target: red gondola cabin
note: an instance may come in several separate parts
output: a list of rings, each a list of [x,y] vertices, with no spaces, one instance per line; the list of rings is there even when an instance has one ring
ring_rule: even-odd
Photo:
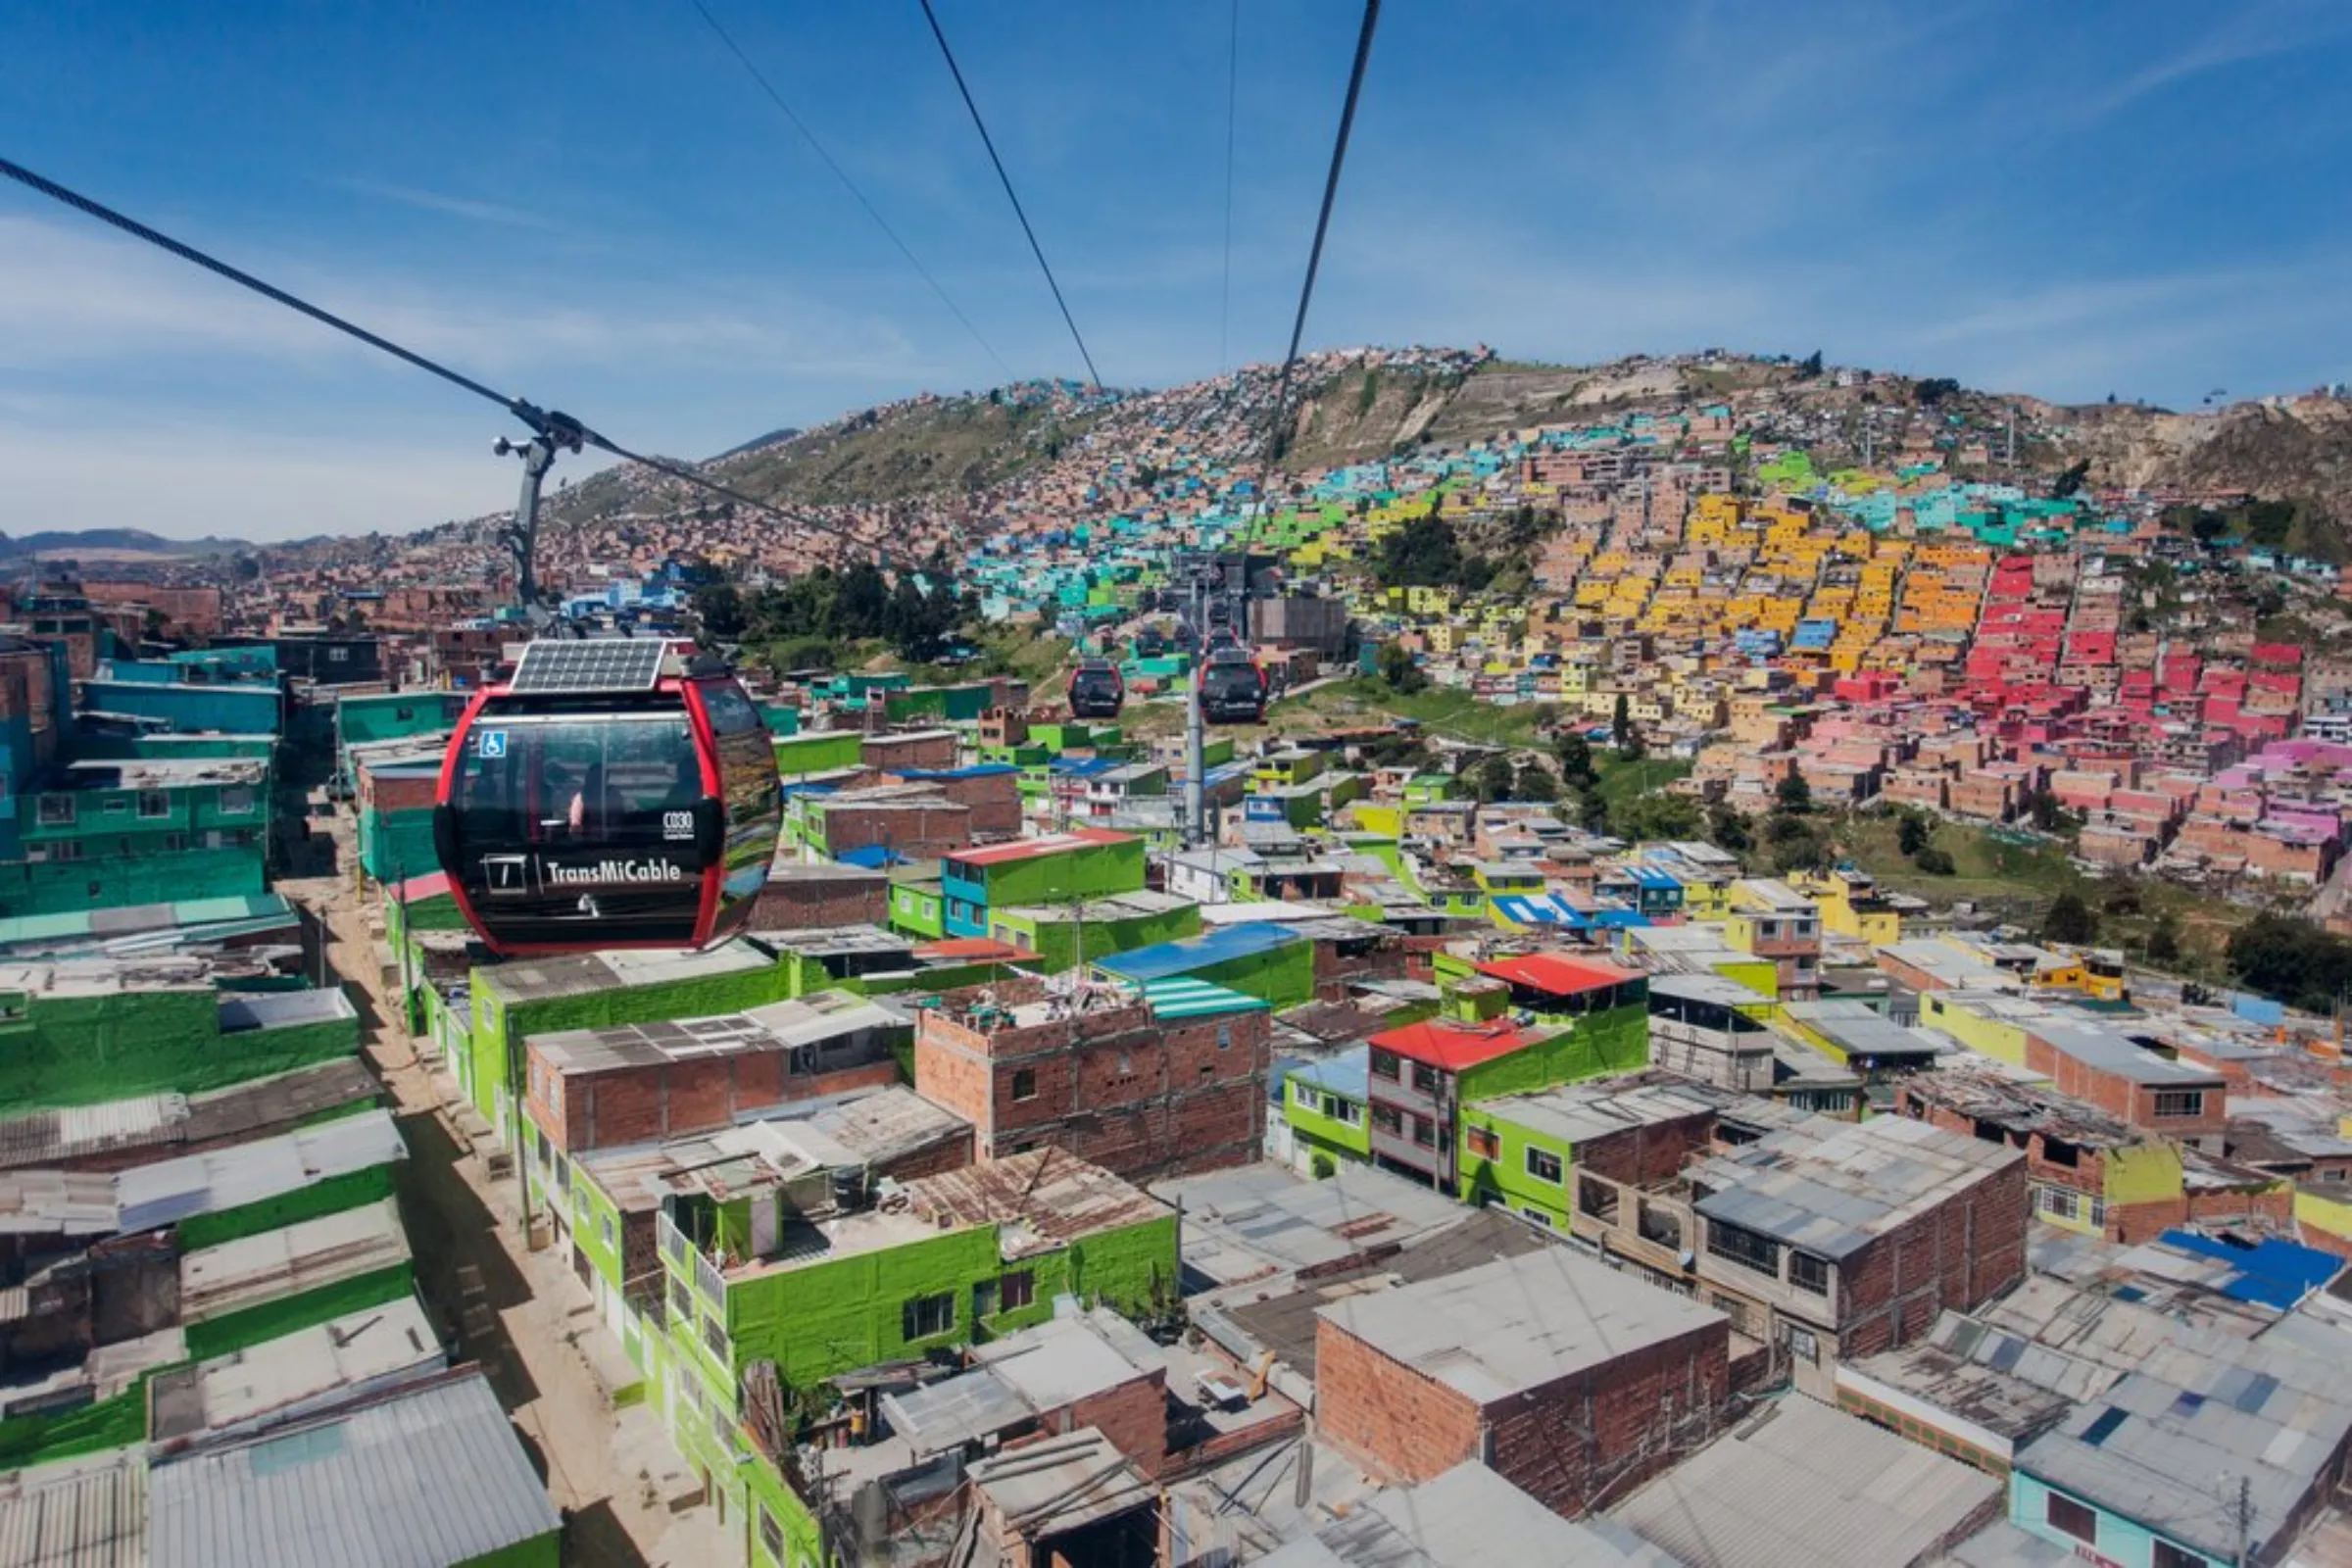
[[[460,907],[486,945],[501,955],[533,955],[619,948],[692,948],[710,944],[741,928],[764,883],[779,833],[781,803],[772,740],[759,712],[731,674],[703,668],[689,646],[649,640],[534,642],[526,648],[510,683],[486,689],[468,705],[444,758],[435,820],[436,852]]]

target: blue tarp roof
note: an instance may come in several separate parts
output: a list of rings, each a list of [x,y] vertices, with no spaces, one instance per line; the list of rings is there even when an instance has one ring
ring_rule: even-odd
[[[2181,1230],[2165,1231],[2160,1240],[2168,1248],[2230,1264],[2240,1272],[2220,1287],[2225,1296],[2283,1310],[2290,1310],[2310,1292],[2327,1284],[2345,1265],[2342,1257],[2271,1237],[2250,1248]]]
[[[1288,1075],[1322,1090],[1359,1101],[1368,1098],[1369,1046],[1359,1044],[1334,1057],[1319,1061],[1303,1063],[1294,1068]]]
[[[883,869],[893,865],[910,863],[906,858],[886,845],[871,845],[843,853],[833,858],[840,863],[865,869]]]
[[[1532,896],[1511,895],[1495,897],[1493,902],[1497,911],[1516,925],[1558,925],[1580,930],[1589,924],[1583,912],[1554,896]]]
[[[1158,944],[1097,960],[1099,969],[1141,983],[1187,974],[1232,960],[1259,955],[1304,940],[1295,932],[1272,922],[1245,922],[1178,941]]]
[[[1097,758],[1076,759],[1057,756],[1049,762],[1050,772],[1068,775],[1091,776],[1125,764],[1109,760]]]
[[[997,776],[1016,773],[1020,770],[1015,765],[1007,763],[983,763],[950,769],[896,769],[897,776],[910,780],[950,780]]]
[[[1630,868],[1630,873],[1641,887],[1654,889],[1680,888],[1682,884],[1679,879],[1661,870],[1642,865],[1636,865]]]

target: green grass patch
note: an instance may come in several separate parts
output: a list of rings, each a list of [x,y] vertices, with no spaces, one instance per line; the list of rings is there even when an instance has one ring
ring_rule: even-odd
[[[1692,772],[1692,764],[1685,760],[1655,758],[1627,760],[1604,747],[1594,747],[1593,753],[1594,767],[1599,776],[1599,794],[1613,810],[1628,805],[1637,798],[1662,789]]]

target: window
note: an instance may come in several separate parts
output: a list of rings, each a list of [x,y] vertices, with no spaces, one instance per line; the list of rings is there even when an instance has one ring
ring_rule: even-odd
[[[2204,1114],[2204,1091],[2157,1091],[2154,1097],[2154,1114],[2158,1117],[2196,1117]]]
[[[1424,1064],[1415,1063],[1412,1068],[1411,1077],[1412,1088],[1424,1094],[1433,1095],[1437,1094],[1440,1086],[1439,1074],[1435,1069]]]
[[[599,1215],[599,1230],[602,1244],[608,1250],[616,1248],[616,1228],[612,1217],[610,1213]]]
[[[1219,1023],[1216,1042],[1218,1050],[1222,1051],[1229,1050],[1233,1041],[1233,1027],[1230,1021]]]
[[[1800,1251],[1791,1251],[1789,1258],[1789,1281],[1798,1289],[1812,1294],[1826,1297],[1829,1293],[1830,1267],[1827,1260],[1816,1255]]]
[[[1016,1102],[1030,1101],[1038,1097],[1035,1069],[1021,1068],[1014,1071],[1011,1084],[1011,1098]]]
[[[716,1319],[705,1317],[702,1322],[702,1338],[709,1352],[722,1366],[731,1366],[731,1347],[724,1329]]]
[[[1518,1211],[1521,1217],[1546,1230],[1554,1229],[1554,1224],[1550,1216],[1542,1210],[1531,1207],[1522,1206]]]
[[[1401,1080],[1400,1059],[1386,1050],[1374,1049],[1370,1056],[1370,1070],[1374,1075],[1394,1081]]]
[[[1526,1152],[1525,1162],[1527,1174],[1537,1180],[1559,1185],[1563,1180],[1563,1165],[1561,1159],[1556,1153],[1531,1146]]]
[[[1315,1088],[1302,1080],[1293,1079],[1290,1084],[1291,1096],[1294,1102],[1308,1110],[1316,1110],[1325,1097]]]
[[[255,791],[249,786],[230,786],[220,789],[218,797],[218,808],[222,814],[247,814],[255,808]]]
[[[83,858],[85,846],[78,841],[67,840],[46,846],[39,852],[44,859],[60,861],[77,861]]]
[[[1412,1141],[1417,1145],[1426,1148],[1437,1148],[1436,1126],[1430,1118],[1423,1116],[1414,1116],[1411,1132]]]
[[[903,1306],[902,1321],[902,1338],[909,1342],[951,1333],[955,1326],[955,1296],[951,1292],[909,1298]]]
[[[2070,1497],[2053,1492],[2045,1495],[2045,1521],[2052,1527],[2069,1536],[2087,1544],[2095,1544],[2097,1540],[2096,1515],[2091,1508]]]
[[[1393,1136],[1401,1137],[1403,1132],[1401,1113],[1394,1106],[1379,1102],[1370,1107],[1371,1124],[1377,1131]]]
[[[166,792],[157,790],[142,790],[137,794],[137,815],[142,819],[157,819],[169,817],[172,813],[170,797]]]
[[[1492,1160],[1498,1156],[1498,1139],[1493,1128],[1473,1126],[1465,1130],[1465,1146],[1469,1153],[1475,1156]]]
[[[2184,1549],[2161,1539],[2154,1539],[2152,1543],[2151,1568],[2210,1568],[2210,1560],[2201,1554]]]
[[[42,794],[37,801],[37,823],[42,826],[59,826],[72,825],[76,819],[76,804],[74,796],[62,794]]]
[[[672,1317],[684,1319],[691,1318],[693,1309],[691,1297],[683,1280],[672,1275],[667,1281],[667,1295],[668,1310]]]
[[[1778,1278],[1780,1247],[1777,1242],[1758,1233],[1718,1221],[1710,1221],[1706,1228],[1706,1248],[1709,1253],[1757,1272]]]
[[[999,1298],[1002,1310],[1007,1311],[1032,1305],[1035,1298],[1034,1271],[1025,1270],[1002,1276]]]
[[[171,832],[164,835],[162,842],[162,850],[167,853],[177,853],[186,851],[189,847],[189,836],[183,832]]]

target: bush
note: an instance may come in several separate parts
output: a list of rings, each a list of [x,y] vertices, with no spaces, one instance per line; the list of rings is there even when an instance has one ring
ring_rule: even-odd
[[[1335,1176],[1337,1169],[1336,1161],[1329,1153],[1318,1152],[1312,1155],[1310,1165],[1312,1175],[1315,1180],[1325,1180]]]
[[[1953,858],[1946,852],[1929,845],[1922,849],[1913,858],[1916,865],[1923,873],[1938,876],[1948,876],[1954,874],[1956,868]]]

